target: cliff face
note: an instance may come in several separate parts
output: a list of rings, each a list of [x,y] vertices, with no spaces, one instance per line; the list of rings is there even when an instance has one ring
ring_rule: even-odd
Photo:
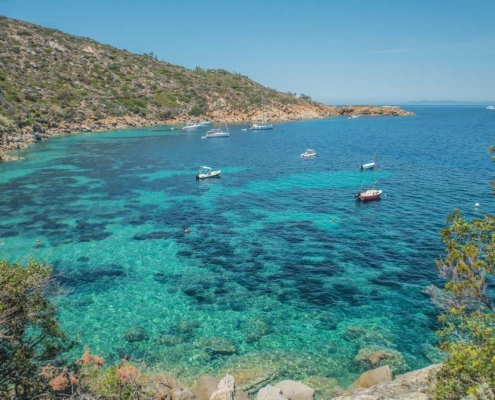
[[[55,134],[131,127],[182,123],[196,119],[209,119],[215,121],[242,122],[257,121],[261,118],[262,94],[265,101],[265,114],[268,121],[280,121],[318,118],[351,113],[360,113],[364,115],[408,115],[404,110],[367,107],[361,113],[359,108],[346,107],[341,109],[311,101],[308,96],[297,97],[290,93],[283,93],[262,86],[242,75],[221,70],[188,69],[157,60],[153,54],[138,55],[87,39],[0,16],[0,139],[0,150],[23,148],[36,141]]]

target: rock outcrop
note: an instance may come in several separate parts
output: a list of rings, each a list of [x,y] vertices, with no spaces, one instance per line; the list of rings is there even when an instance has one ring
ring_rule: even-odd
[[[429,375],[440,367],[439,363],[423,369],[418,370],[397,376],[395,380],[387,380],[365,389],[359,389],[352,393],[347,395],[336,397],[332,400],[383,400],[387,399],[394,400],[429,400]]]

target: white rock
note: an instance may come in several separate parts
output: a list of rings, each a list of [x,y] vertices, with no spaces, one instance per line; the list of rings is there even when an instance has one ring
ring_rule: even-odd
[[[314,389],[313,389],[308,386],[303,384],[303,383],[290,380],[286,380],[276,384],[275,387],[281,389],[283,396],[291,400],[313,400],[315,393]]]
[[[269,385],[259,390],[257,395],[256,400],[287,400],[282,394],[281,389],[275,387],[270,385]]]

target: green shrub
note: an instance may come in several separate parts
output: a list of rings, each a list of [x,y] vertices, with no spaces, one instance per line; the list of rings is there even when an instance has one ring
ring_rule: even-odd
[[[484,310],[480,309],[469,313],[464,309],[452,309],[442,317],[441,321],[445,327],[439,334],[442,340],[441,349],[447,353],[448,357],[444,362],[441,368],[432,379],[435,384],[432,392],[434,400],[459,399],[468,395],[478,395],[483,394],[484,388],[495,388],[495,315],[489,314]],[[480,400],[486,397],[480,396]]]
[[[53,360],[63,351],[69,348],[72,344],[61,330],[56,319],[56,309],[50,299],[57,294],[57,286],[51,278],[52,270],[49,266],[39,264],[31,260],[25,266],[20,263],[10,263],[5,260],[0,260],[0,330],[0,398],[34,399],[48,390],[47,384],[40,375],[42,366],[47,364],[47,360]]]
[[[189,110],[188,114],[191,116],[196,116],[196,117],[200,116],[203,112],[202,108],[198,107],[200,106],[195,105]]]

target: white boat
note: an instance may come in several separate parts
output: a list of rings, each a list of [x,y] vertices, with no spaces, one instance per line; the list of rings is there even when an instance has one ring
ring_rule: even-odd
[[[312,149],[308,149],[303,153],[301,155],[302,158],[312,157],[316,156],[316,151]]]
[[[495,107],[493,105],[491,105],[485,108],[488,110],[495,110]]]
[[[351,115],[351,116],[347,118],[349,119],[354,119],[359,117],[359,115]]]
[[[197,176],[196,174],[196,179],[203,179],[215,177],[219,177],[221,170],[218,170],[212,171],[212,168],[205,166],[201,166],[199,170]]]
[[[226,130],[227,131],[224,131],[220,128],[214,128],[207,131],[205,136],[201,137],[204,138],[212,138],[229,137],[230,135],[227,124],[225,122]]]
[[[194,130],[201,129],[205,126],[198,123],[196,124],[188,124],[181,129],[183,130]]]
[[[375,162],[373,162],[369,163],[360,165],[360,168],[361,170],[372,169],[375,167]]]
[[[260,124],[253,124],[249,126],[249,130],[272,130],[273,128],[274,127],[270,124],[266,124],[265,122],[264,103],[264,98],[262,94],[262,123]]]
[[[208,126],[212,125],[212,122],[210,121],[203,121],[199,122],[199,125],[204,126]]]
[[[355,196],[356,199],[364,202],[368,201],[379,200],[381,195],[383,191],[379,189],[376,189],[376,182],[377,184],[376,176],[376,172],[377,168],[373,168],[374,170],[374,179],[372,188],[368,189],[364,189],[362,185],[360,191]],[[374,166],[378,167],[378,152],[376,152]],[[367,173],[364,179],[366,180]]]

